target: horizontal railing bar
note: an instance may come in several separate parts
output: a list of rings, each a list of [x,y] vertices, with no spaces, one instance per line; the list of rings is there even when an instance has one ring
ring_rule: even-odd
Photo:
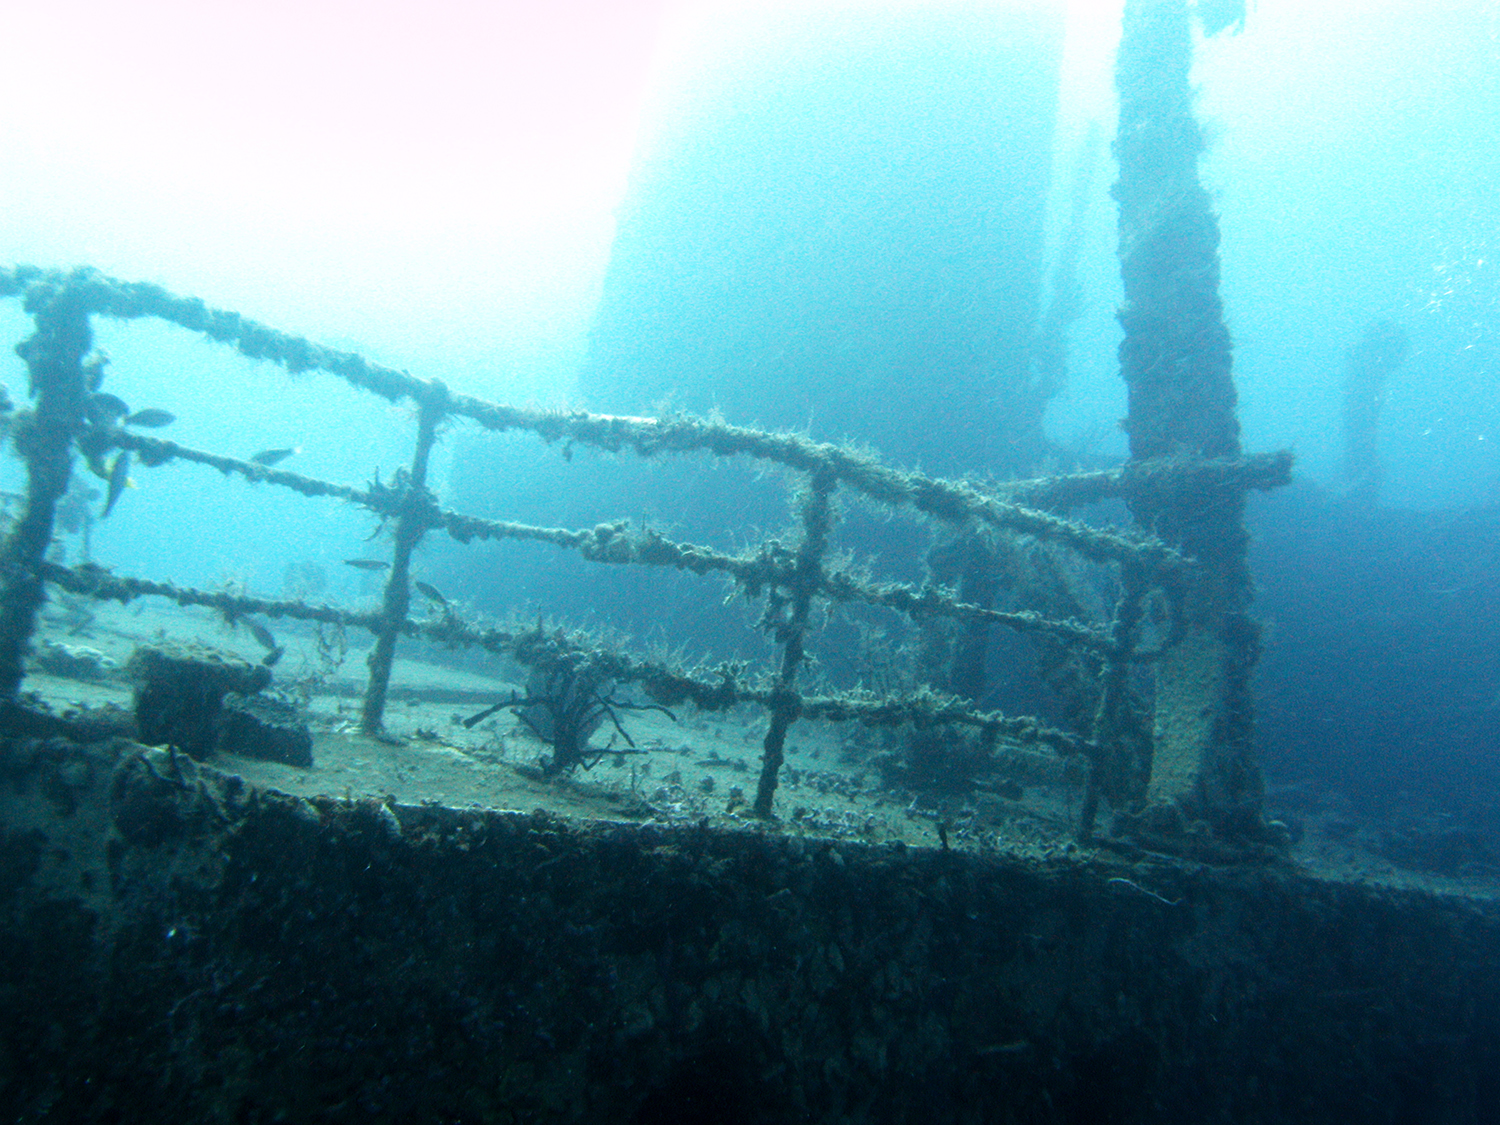
[[[1163,458],[1132,462],[1109,470],[998,482],[990,486],[1002,499],[1015,504],[1052,509],[1069,510],[1112,499],[1132,499],[1139,496],[1173,490],[1204,493],[1223,488],[1266,491],[1290,485],[1293,455],[1286,451],[1232,458],[1214,459],[1190,458]]]
[[[578,551],[588,561],[619,565],[668,566],[698,574],[723,573],[731,577],[753,598],[767,585],[790,577],[791,556],[772,541],[751,555],[730,556],[704,546],[672,541],[649,529],[633,534],[624,522],[602,523],[587,529],[551,528],[508,521],[493,521],[437,508],[432,518],[462,544],[477,538],[539,541]],[[960,601],[936,588],[893,583],[867,583],[850,572],[824,569],[817,591],[835,600],[881,605],[914,618],[925,615],[996,623],[1024,631],[1047,633],[1107,655],[1114,650],[1108,632],[1073,621],[1052,619],[1030,611],[1002,611]],[[366,491],[185,447],[174,442],[120,430],[112,437],[116,445],[138,451],[147,467],[178,459],[204,464],[248,479],[282,485],[309,496],[328,496],[353,502],[387,515],[396,515],[400,505],[389,498]]]
[[[268,327],[233,312],[210,308],[201,299],[180,297],[159,286],[148,283],[119,281],[92,269],[61,271],[24,266],[0,270],[0,297],[25,294],[30,305],[34,288],[38,297],[67,287],[90,312],[119,319],[154,317],[230,346],[249,359],[275,362],[293,374],[321,369],[391,401],[409,398],[420,402],[430,384],[409,375],[368,361],[354,353],[341,352]]]
[[[117,428],[110,436],[110,441],[116,446],[138,452],[144,467],[157,467],[173,459],[208,465],[226,474],[238,475],[252,482],[264,482],[282,486],[309,497],[329,497],[356,503],[389,515],[397,514],[400,505],[365,490],[329,482],[288,471],[199,450],[168,440],[140,434]]]
[[[449,647],[474,646],[530,664],[587,652],[603,676],[621,683],[636,683],[655,701],[669,707],[687,702],[704,711],[715,711],[742,704],[769,705],[773,690],[740,684],[741,666],[721,664],[716,679],[697,678],[660,662],[636,658],[620,652],[585,648],[558,632],[549,633],[535,625],[512,629],[469,623],[450,611],[439,617],[418,621],[408,619],[401,630],[407,635]],[[831,721],[856,721],[868,726],[925,725],[965,725],[1048,746],[1061,753],[1091,756],[1097,749],[1087,741],[1049,727],[1034,717],[1008,717],[996,712],[972,711],[955,697],[925,691],[880,699],[863,693],[792,697],[791,702],[801,717]],[[99,566],[68,567],[46,561],[41,577],[71,592],[101,600],[128,602],[140,596],[162,597],[180,604],[216,609],[230,621],[256,614],[274,619],[289,618],[378,632],[382,617],[376,613],[356,613],[329,606],[204,590],[114,574]]]
[[[1059,753],[1094,757],[1099,748],[1086,740],[1048,726],[1035,717],[1007,717],[998,712],[972,711],[960,699],[928,690],[880,699],[861,692],[805,697],[793,691],[741,686],[739,665],[720,665],[717,682],[692,678],[659,662],[642,660],[614,651],[587,649],[561,635],[530,626],[519,632],[493,628],[473,628],[450,615],[446,620],[420,622],[417,632],[429,641],[446,644],[473,644],[494,651],[506,651],[525,664],[544,659],[558,660],[587,653],[603,676],[618,682],[635,682],[655,701],[669,707],[689,701],[702,710],[719,710],[739,704],[768,705],[775,693],[802,717],[832,721],[855,721],[872,726],[961,724],[1052,747]]]
[[[100,566],[88,564],[72,568],[44,561],[41,572],[43,578],[72,592],[102,600],[128,602],[142,596],[161,596],[183,606],[199,606],[219,610],[229,621],[256,613],[271,618],[289,618],[375,631],[379,627],[380,615],[375,613],[357,613],[326,604],[315,605],[297,600],[265,599],[219,591],[206,591],[170,583],[117,575]]]
[[[429,381],[275,330],[232,312],[210,308],[200,299],[179,297],[154,284],[114,280],[94,270],[50,271],[26,266],[0,270],[0,296],[27,295],[28,304],[65,286],[92,312],[119,318],[157,317],[231,346],[248,358],[276,362],[293,373],[320,369],[390,400],[441,401],[443,413],[467,417],[492,431],[525,429],[549,441],[568,439],[613,452],[630,447],[640,455],[707,451],[723,456],[744,455],[831,478],[874,501],[893,506],[907,505],[950,524],[974,520],[1015,531],[1059,540],[1093,561],[1136,561],[1161,568],[1181,567],[1187,559],[1154,537],[1106,531],[985,495],[969,483],[936,479],[891,468],[866,453],[790,433],[771,433],[689,417],[650,418],[517,408],[451,392],[439,381]]]
[[[846,571],[824,572],[819,591],[831,599],[880,605],[916,619],[928,616],[950,617],[961,620],[999,624],[1024,632],[1047,633],[1067,642],[1080,645],[1104,656],[1116,655],[1116,647],[1108,632],[1073,620],[1052,619],[1033,611],[1003,611],[961,601],[937,587],[892,583],[868,583]]]
[[[910,505],[925,514],[952,524],[974,520],[1014,531],[1060,540],[1095,562],[1130,560],[1169,569],[1187,564],[1186,557],[1153,537],[1107,531],[987,496],[969,483],[937,479],[894,469],[859,451],[789,433],[771,433],[688,417],[649,418],[570,412],[529,410],[487,403],[459,394],[450,395],[452,409],[493,430],[526,429],[550,441],[572,439],[613,453],[629,448],[645,458],[659,452],[680,453],[706,451],[722,456],[744,455],[812,474],[824,473],[875,502],[893,506]]]
[[[850,695],[803,698],[800,703],[802,717],[832,721],[857,721],[869,726],[897,726],[910,723],[919,727],[945,724],[969,726],[1018,740],[1046,745],[1062,755],[1080,755],[1092,761],[1100,752],[1100,748],[1091,742],[1045,724],[1034,716],[1007,717],[999,712],[976,712],[965,707],[957,698],[929,692],[918,692],[909,695],[886,698],[866,698]]]

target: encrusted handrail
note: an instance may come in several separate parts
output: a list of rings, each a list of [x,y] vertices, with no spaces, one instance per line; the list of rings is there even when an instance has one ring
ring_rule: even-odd
[[[976,710],[957,698],[928,690],[879,697],[858,691],[808,696],[796,687],[815,599],[880,605],[912,619],[943,617],[1040,633],[1103,662],[1106,682],[1119,690],[1127,666],[1156,656],[1138,645],[1141,599],[1152,584],[1170,587],[1190,561],[1153,536],[1102,529],[1056,513],[1095,500],[1218,482],[1234,487],[1273,487],[1287,470],[1276,460],[1162,462],[1111,471],[990,486],[936,479],[886,466],[869,453],[791,433],[772,433],[691,417],[654,418],[527,409],[491,403],[271,328],[150,284],[121,282],[87,268],[65,273],[18,266],[0,273],[0,296],[21,296],[39,328],[23,348],[39,403],[24,419],[17,444],[32,470],[27,512],[0,554],[8,617],[0,622],[0,689],[15,699],[43,579],[89,597],[122,600],[151,595],[218,610],[231,620],[252,614],[366,629],[377,637],[362,718],[366,732],[379,732],[397,636],[483,648],[544,668],[585,655],[612,681],[633,683],[666,707],[686,702],[709,711],[747,702],[768,708],[770,719],[755,809],[769,817],[787,730],[800,717],[883,725],[957,725],[1099,761],[1109,748],[1030,718]],[[349,501],[396,523],[396,543],[380,611],[366,614],[292,599],[265,599],[116,575],[98,566],[65,567],[43,560],[54,504],[63,495],[74,444],[96,459],[112,448],[150,468],[175,460],[205,465],[250,482],[278,485],[308,497]],[[119,318],[157,317],[295,373],[322,370],[388,400],[411,399],[419,408],[417,451],[411,467],[388,481],[355,488],[137,433],[86,409],[102,369],[86,370],[91,315]],[[792,547],[770,538],[736,556],[621,521],[572,530],[482,519],[442,508],[426,486],[426,461],[443,418],[465,417],[492,431],[525,430],[544,439],[651,456],[702,451],[775,463],[803,477],[800,541]],[[707,675],[639,658],[537,626],[507,628],[466,619],[448,604],[422,620],[411,617],[409,562],[413,548],[430,530],[442,530],[455,540],[518,539],[546,542],[601,564],[654,566],[729,577],[748,597],[765,599],[761,624],[782,648],[777,670],[747,679],[744,667],[725,663]],[[1132,580],[1110,627],[967,603],[945,588],[876,581],[827,558],[838,488],[957,528],[988,527],[1052,542],[1094,562],[1118,565]]]

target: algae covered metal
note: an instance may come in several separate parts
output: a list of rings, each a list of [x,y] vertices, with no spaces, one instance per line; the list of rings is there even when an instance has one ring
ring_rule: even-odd
[[[1129,394],[1128,432],[1131,462],[1198,461],[1229,463],[1243,459],[1230,342],[1219,291],[1219,224],[1197,170],[1204,140],[1192,109],[1193,14],[1185,0],[1130,0],[1126,7],[1116,70],[1120,117],[1115,149],[1120,171],[1113,193],[1119,205],[1119,254],[1124,293],[1120,366]],[[1179,590],[1181,620],[1177,637],[1158,660],[1149,770],[1132,763],[1111,777],[1111,788],[1125,807],[1147,801],[1143,830],[1180,836],[1183,816],[1207,822],[1217,836],[1254,845],[1270,838],[1263,817],[1263,783],[1254,757],[1251,676],[1259,653],[1260,629],[1248,612],[1252,595],[1244,520],[1246,482],[1229,474],[1216,481],[1178,478],[1128,496],[1135,520],[1195,561]],[[1210,29],[1219,30],[1235,21],[1216,9]]]

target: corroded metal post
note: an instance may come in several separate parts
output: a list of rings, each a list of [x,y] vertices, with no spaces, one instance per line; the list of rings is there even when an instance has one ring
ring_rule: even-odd
[[[1125,334],[1120,349],[1121,370],[1129,391],[1128,429],[1131,460],[1239,458],[1241,450],[1230,342],[1219,293],[1219,223],[1197,173],[1203,141],[1193,113],[1189,72],[1194,48],[1187,0],[1128,0],[1116,70],[1120,109],[1115,153],[1118,159],[1119,249],[1125,300],[1119,316]],[[1148,804],[1206,821],[1220,838],[1257,839],[1263,835],[1263,784],[1253,756],[1250,677],[1259,652],[1259,628],[1247,613],[1251,597],[1243,484],[1188,483],[1136,493],[1130,505],[1137,522],[1196,560],[1182,597],[1183,627],[1179,639],[1158,663],[1150,787],[1138,796]]]
[[[790,583],[790,597],[779,606],[773,589],[767,612],[766,623],[774,628],[775,639],[783,645],[781,666],[770,701],[771,719],[763,745],[763,758],[753,810],[757,818],[770,819],[780,768],[783,763],[785,736],[800,712],[800,700],[794,688],[797,671],[805,656],[804,644],[810,605],[822,578],[822,559],[828,545],[832,515],[831,497],[837,478],[825,469],[814,473],[801,505],[802,540],[794,559]],[[779,609],[787,614],[783,620],[772,620]]]
[[[0,551],[0,701],[14,702],[24,675],[24,662],[38,614],[45,599],[41,566],[52,538],[56,505],[68,489],[74,440],[83,427],[86,384],[82,360],[92,345],[88,298],[80,287],[38,286],[28,294],[26,306],[36,325],[35,333],[15,348],[27,365],[36,409],[18,420],[14,441],[27,466],[28,485],[24,510]]]
[[[379,735],[383,728],[383,716],[397,640],[406,623],[410,607],[410,562],[412,551],[433,522],[433,501],[425,486],[437,425],[446,414],[449,402],[446,386],[435,379],[421,398],[417,439],[410,473],[401,492],[401,505],[394,534],[395,545],[390,573],[384,592],[380,629],[368,661],[370,676],[361,715],[361,732],[367,735]]]

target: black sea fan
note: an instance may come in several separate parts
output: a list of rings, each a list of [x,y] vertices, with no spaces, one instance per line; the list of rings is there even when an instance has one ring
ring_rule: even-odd
[[[553,748],[552,757],[542,766],[544,774],[556,774],[581,766],[587,770],[604,755],[636,753],[634,742],[619,721],[617,710],[656,710],[676,720],[670,711],[660,705],[631,703],[614,697],[615,683],[587,654],[576,653],[534,667],[528,680],[526,698],[500,703],[464,721],[470,727],[501,708],[508,707],[539,738]],[[614,750],[613,741],[605,747],[590,746],[590,739],[608,718],[630,749]]]
[[[606,678],[588,660],[578,663],[564,662],[548,667],[534,667],[527,684],[527,699],[511,709],[541,740],[554,748],[545,772],[554,773],[580,765],[592,765],[592,759],[606,751],[590,749],[589,740],[609,716],[628,743],[633,744],[613,715],[610,696],[614,688],[613,681]]]

